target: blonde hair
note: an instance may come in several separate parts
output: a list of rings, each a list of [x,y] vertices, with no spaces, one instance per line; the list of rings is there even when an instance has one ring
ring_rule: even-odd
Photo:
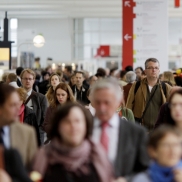
[[[164,81],[166,81],[172,84],[172,86],[175,86],[176,84],[173,73],[169,71],[165,71],[163,74],[164,78]]]
[[[51,104],[52,107],[57,107],[59,104],[58,99],[57,101],[56,93],[58,89],[61,89],[65,91],[66,93],[67,91],[68,97],[67,103],[68,102],[75,102],[76,100],[73,94],[72,90],[68,84],[64,83],[60,83],[56,88],[54,94],[54,98]]]
[[[20,76],[21,80],[22,79],[25,72],[26,72],[32,75],[35,80],[36,76],[36,75],[34,71],[30,69],[26,69],[24,70],[23,70]]]
[[[47,92],[46,95],[47,99],[50,105],[53,101],[54,97],[54,90],[51,84],[51,80],[53,76],[57,76],[60,82],[61,82],[61,77],[56,73],[52,73],[49,79],[49,83],[50,87]]]
[[[18,88],[16,89],[18,94],[20,98],[20,100],[24,101],[22,102],[25,103],[27,98],[27,93],[25,89],[23,88]]]

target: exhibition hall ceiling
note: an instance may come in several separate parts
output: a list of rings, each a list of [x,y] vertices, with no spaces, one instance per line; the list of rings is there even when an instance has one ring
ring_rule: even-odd
[[[120,18],[122,10],[121,5],[122,0],[0,0],[0,18],[4,18],[4,11],[7,10],[8,12],[8,17],[13,18],[27,19],[54,18],[110,18]],[[168,10],[169,17],[182,17],[182,0],[181,1],[181,7],[179,8],[174,8],[174,0],[167,0],[169,1],[169,5]]]

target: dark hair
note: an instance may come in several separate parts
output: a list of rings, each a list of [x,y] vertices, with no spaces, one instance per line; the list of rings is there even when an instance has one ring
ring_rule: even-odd
[[[48,72],[43,70],[41,73],[41,74],[43,77],[47,75],[51,76],[49,75],[52,75]]]
[[[135,70],[140,69],[142,73],[144,71],[142,67],[138,67],[134,70],[137,71]]]
[[[175,81],[177,86],[181,86],[182,88],[182,77],[180,76],[175,76]]]
[[[125,67],[125,70],[126,72],[133,71],[133,67],[129,65]]]
[[[127,72],[125,70],[121,70],[120,73],[120,78],[123,78],[126,74]]]
[[[5,84],[0,84],[0,106],[3,106],[9,97],[13,92],[16,92],[16,89],[13,87],[9,85]]]
[[[116,67],[111,69],[110,70],[110,75],[119,68]]]
[[[175,135],[179,137],[181,137],[181,131],[177,128],[173,126],[169,125],[163,125],[161,126],[152,132],[149,138],[148,145],[148,146],[153,148],[155,149],[157,148],[159,143],[166,135],[170,133]]]
[[[85,137],[86,139],[90,138],[90,137],[92,133],[92,121],[88,114],[87,110],[84,107],[77,103],[68,103],[64,105],[59,108],[56,112],[53,118],[51,127],[49,135],[50,139],[52,139],[56,137],[61,138],[61,137],[58,130],[60,123],[63,122],[64,118],[68,116],[70,112],[70,110],[76,107],[80,109],[83,113],[85,117],[86,125],[86,131],[87,129]]]
[[[107,76],[106,75],[106,73],[105,69],[101,68],[98,68],[97,71],[96,76],[103,77]]]
[[[145,68],[147,68],[147,64],[150,62],[157,63],[159,64],[159,61],[155,58],[148,58],[145,62]]]
[[[67,65],[66,67],[65,65],[65,70],[66,68],[68,72],[71,73],[72,73],[72,66]]]
[[[176,95],[177,94],[182,96],[182,88],[177,88],[176,90],[172,92],[168,100],[169,106],[170,107],[171,102],[175,94]],[[174,86],[174,88],[175,88],[175,87]]]
[[[18,67],[17,69],[16,67],[16,72],[17,76],[20,76],[22,72],[24,69],[23,67]]]
[[[82,74],[83,77],[85,77],[84,72],[80,71],[76,71],[75,74],[75,75],[78,74]]]

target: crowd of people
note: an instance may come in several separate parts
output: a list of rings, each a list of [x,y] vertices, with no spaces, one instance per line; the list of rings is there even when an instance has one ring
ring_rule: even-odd
[[[75,182],[182,182],[182,87],[182,77],[180,73],[167,71],[160,75],[160,62],[154,58],[150,58],[145,61],[144,69],[138,66],[134,71],[132,66],[128,66],[123,70],[119,71],[115,68],[111,69],[108,73],[108,69],[98,68],[97,73],[91,76],[85,71],[73,71],[71,66],[66,66],[64,70],[52,70],[51,66],[41,71],[26,69],[20,67],[16,69],[16,73],[5,73],[0,84],[0,182]]]

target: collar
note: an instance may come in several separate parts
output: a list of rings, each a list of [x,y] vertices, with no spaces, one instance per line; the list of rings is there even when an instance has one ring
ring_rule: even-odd
[[[18,83],[14,81],[12,82],[11,82],[8,84],[16,88],[18,88],[20,87],[16,84]]]
[[[90,111],[93,116],[95,116],[95,109],[91,104],[91,102],[88,106]]]
[[[118,128],[119,126],[119,122],[120,124],[119,119],[119,117],[117,113],[115,113],[111,118],[109,121],[109,125],[113,128]],[[100,125],[101,121],[96,117],[94,120],[94,129],[96,127],[100,127]]]
[[[28,98],[31,94],[32,93],[32,89],[28,92],[27,93]]]
[[[77,86],[75,84],[75,89],[79,91],[80,91],[85,92],[86,90],[83,85],[82,85],[80,90],[78,90]]]
[[[9,130],[10,130],[9,126],[5,126],[1,128],[3,128],[3,135],[9,134]]]

